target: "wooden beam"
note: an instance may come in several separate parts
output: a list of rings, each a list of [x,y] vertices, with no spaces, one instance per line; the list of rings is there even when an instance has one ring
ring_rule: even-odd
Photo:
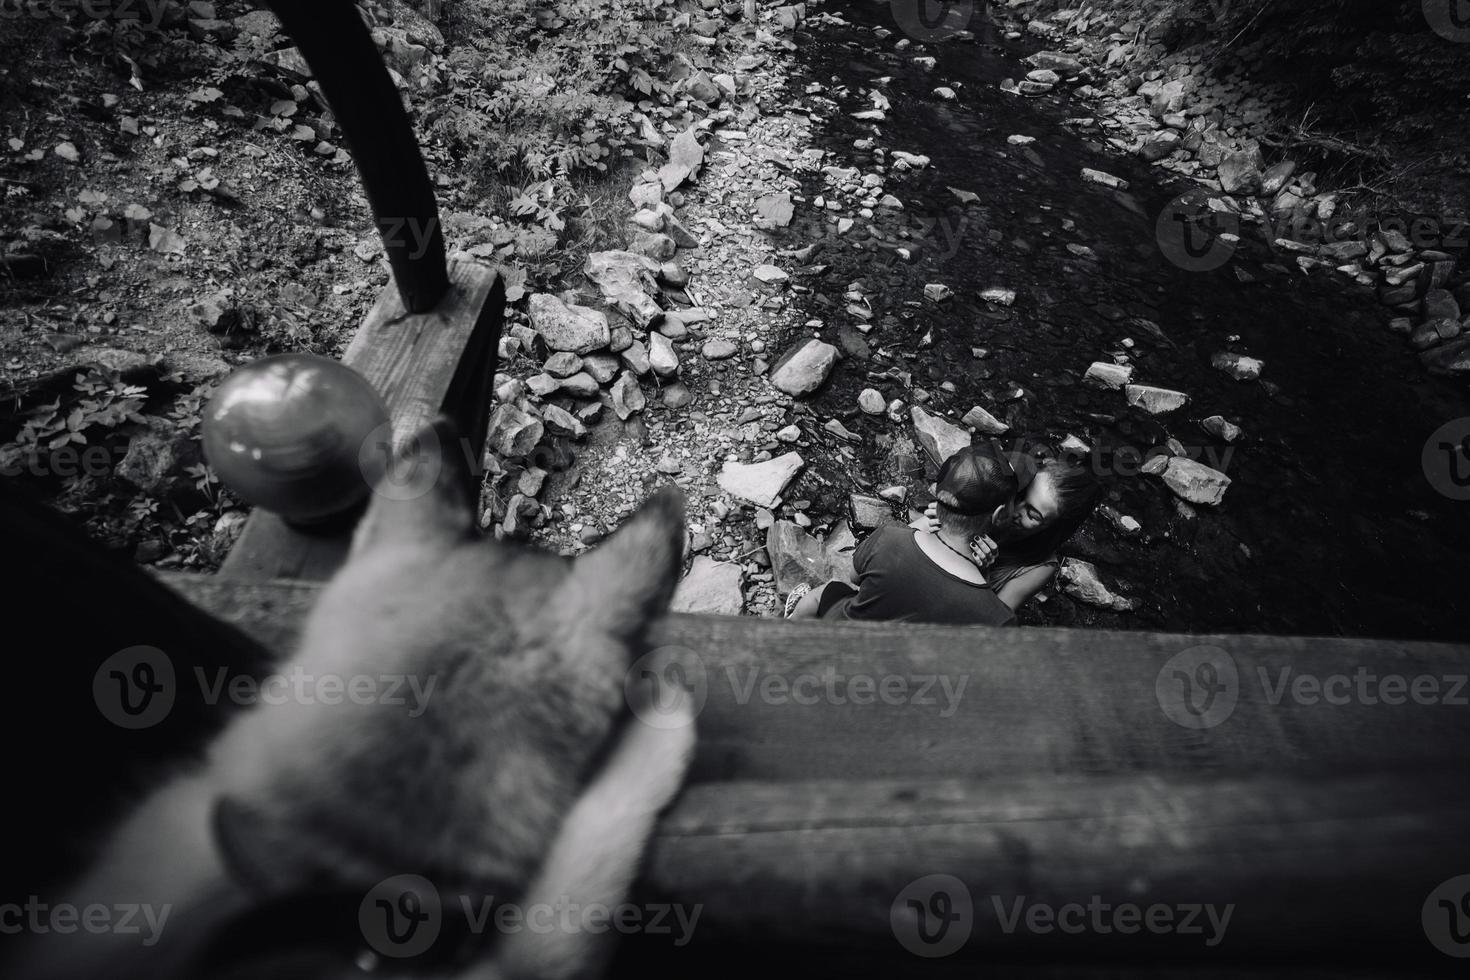
[[[839,950],[863,958],[867,975],[894,975],[929,965],[899,939],[917,940],[909,897],[925,903],[936,889],[947,891],[957,930],[969,926],[969,938],[947,957],[975,968],[982,963],[1173,959],[1203,964],[1237,959],[1356,963],[1383,957],[1400,969],[1447,959],[1427,940],[1421,920],[1423,903],[1440,882],[1470,867],[1470,786],[1458,769],[1414,774],[1382,773],[1314,778],[1276,774],[1240,777],[1181,775],[1039,776],[984,780],[817,780],[798,783],[734,782],[690,786],[662,822],[645,870],[643,898],[700,908],[693,946],[736,959],[730,973],[754,967],[773,950],[804,949],[823,958]],[[1119,907],[1167,909],[1170,926],[1120,932]],[[1058,923],[1031,908],[1059,909],[1079,904]],[[1189,913],[1193,906],[1214,906],[1215,924],[1204,911]],[[1187,914],[1197,932],[1180,929]],[[964,885],[929,878],[944,874]]]
[[[386,286],[346,351],[342,361],[362,373],[385,398],[394,427],[395,449],[441,410],[455,419],[463,436],[472,472],[480,473],[504,308],[504,286],[496,272],[477,263],[466,261],[451,264],[449,288],[436,308],[427,313],[409,314],[393,284]],[[256,509],[220,570],[220,578],[234,581],[325,580],[341,565],[350,540],[351,521],[306,533],[272,514]]]
[[[633,936],[612,975],[641,976],[667,968],[713,977],[749,977],[755,970],[884,977],[916,971],[947,976],[1118,977],[1172,964],[1161,976],[1257,977],[1294,975],[1431,976],[1451,962],[1428,942],[1420,919],[1425,900],[1441,882],[1470,868],[1469,712],[1459,705],[1310,704],[1273,694],[1277,669],[1319,678],[1368,672],[1437,678],[1446,692],[1470,667],[1465,646],[1340,639],[1146,634],[827,623],[669,615],[653,627],[650,644],[673,648],[704,697],[692,781],[659,826],[635,900],[700,910],[693,942],[673,947],[668,936]],[[312,583],[237,584],[175,574],[164,579],[187,597],[279,651],[288,648],[320,588]],[[1206,645],[1226,651],[1242,677],[1234,712],[1212,729],[1183,729],[1159,706],[1156,678],[1181,650]],[[892,908],[914,881],[945,874],[964,883],[972,918],[970,939],[940,961],[921,958],[899,940]],[[1141,915],[1190,916],[1207,931],[1116,931],[1116,908],[1126,905]],[[1018,910],[1082,906],[1085,927],[1069,932],[1011,920]],[[854,678],[895,679],[889,697],[857,704]],[[1221,932],[1187,907],[1208,904],[1232,916]]]
[[[1051,629],[985,629],[892,624],[841,624],[669,614],[652,630],[651,644],[676,648],[689,676],[705,691],[693,779],[698,781],[911,778],[985,778],[1042,774],[1342,772],[1464,764],[1470,757],[1469,648],[1459,645],[1373,640],[1255,636],[1200,636]],[[205,577],[173,575],[165,579],[192,600],[280,651],[288,649],[317,589],[305,583],[240,586]],[[1240,677],[1234,707],[1216,726],[1202,729],[1181,728],[1159,704],[1158,680],[1179,652],[1211,646],[1228,655]],[[1290,693],[1299,678],[1359,677],[1431,678],[1439,690],[1438,703],[1311,703]]]

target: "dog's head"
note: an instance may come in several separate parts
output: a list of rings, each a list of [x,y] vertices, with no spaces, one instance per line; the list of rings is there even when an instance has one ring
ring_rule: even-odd
[[[282,895],[318,887],[366,889],[391,874],[418,873],[476,889],[514,892],[533,873],[559,821],[588,775],[625,707],[624,686],[628,666],[642,653],[645,629],[667,606],[678,578],[685,536],[682,495],[672,486],[656,493],[606,541],[574,560],[486,539],[478,534],[476,491],[456,427],[441,418],[407,442],[376,489],[354,538],[349,559],[317,601],[292,664],[309,698],[329,686],[339,703],[270,704],[228,732],[215,760],[230,782],[216,825],[233,871],[265,895]]]

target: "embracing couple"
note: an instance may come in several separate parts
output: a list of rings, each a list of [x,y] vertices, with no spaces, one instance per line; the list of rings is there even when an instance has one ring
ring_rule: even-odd
[[[1101,487],[1085,469],[1053,460],[1041,463],[1024,454],[1003,452],[990,444],[965,447],[944,461],[938,476],[934,502],[923,517],[908,526],[893,524],[877,528],[854,553],[855,584],[831,581],[812,590],[800,585],[787,598],[788,617],[957,624],[1015,625],[1015,612],[1051,580],[1059,566],[1058,549],[1088,517],[1101,498]]]

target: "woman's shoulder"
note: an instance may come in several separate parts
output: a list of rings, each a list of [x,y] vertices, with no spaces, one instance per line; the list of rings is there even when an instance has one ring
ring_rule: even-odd
[[[987,571],[987,577],[993,589],[999,589],[1007,583],[1023,576],[1042,571],[1053,574],[1060,568],[1060,558],[1054,554],[1040,561],[1032,562],[1005,562],[1003,554]]]

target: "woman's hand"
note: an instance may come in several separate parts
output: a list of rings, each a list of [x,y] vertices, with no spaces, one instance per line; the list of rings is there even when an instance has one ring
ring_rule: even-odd
[[[978,567],[983,570],[989,568],[996,559],[998,552],[998,544],[987,535],[973,537],[970,542],[971,553]]]
[[[938,518],[937,506],[937,502],[931,502],[924,511],[924,517],[927,522],[927,527],[925,528],[929,533],[938,534],[941,528]]]

